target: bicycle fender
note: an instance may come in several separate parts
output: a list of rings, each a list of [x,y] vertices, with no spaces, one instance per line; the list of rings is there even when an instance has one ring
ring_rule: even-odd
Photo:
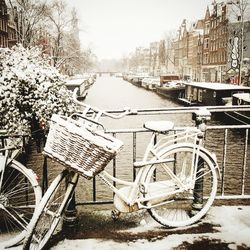
[[[21,163],[13,159],[7,164],[11,164],[11,163],[16,165],[19,169],[21,169],[25,170],[25,172],[30,178],[31,183],[33,187],[36,187],[40,189],[40,184],[39,186],[38,179],[39,179],[37,175],[32,169],[28,168]]]

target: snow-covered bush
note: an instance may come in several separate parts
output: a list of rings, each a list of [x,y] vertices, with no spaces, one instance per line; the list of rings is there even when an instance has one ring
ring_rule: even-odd
[[[64,78],[55,68],[50,65],[48,59],[46,59],[39,48],[35,47],[26,49],[19,44],[11,49],[0,49],[0,56],[0,129],[5,129],[12,133],[26,133],[32,131],[35,122],[48,121],[53,113],[68,114],[74,112],[75,106],[72,99],[72,92],[66,89]]]

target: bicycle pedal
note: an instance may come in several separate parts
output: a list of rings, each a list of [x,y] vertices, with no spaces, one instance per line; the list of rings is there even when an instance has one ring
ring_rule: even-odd
[[[112,210],[111,212],[111,216],[114,221],[118,220],[121,214],[121,212],[117,210]]]

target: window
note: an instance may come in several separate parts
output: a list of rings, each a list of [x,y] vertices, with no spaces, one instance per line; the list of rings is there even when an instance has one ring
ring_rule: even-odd
[[[205,34],[209,34],[209,26],[210,26],[208,22],[205,26]]]
[[[188,86],[187,89],[187,94],[186,98],[190,101],[194,100],[193,99],[192,91],[192,87],[190,86]]]
[[[204,41],[204,48],[207,49],[209,48],[209,39],[207,37]]]
[[[208,53],[205,53],[204,56],[204,64],[207,64],[208,62]]]
[[[202,102],[202,93],[203,93],[202,89],[199,89],[198,92],[198,101],[201,102]]]
[[[196,86],[193,90],[193,101],[196,101],[197,99],[197,90]]]

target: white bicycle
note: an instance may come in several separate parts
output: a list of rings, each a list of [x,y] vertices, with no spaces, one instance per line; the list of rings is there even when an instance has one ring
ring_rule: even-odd
[[[139,169],[134,181],[126,181],[112,176],[104,169],[109,161],[113,158],[122,146],[122,142],[97,129],[103,125],[98,121],[103,115],[113,118],[120,118],[129,114],[129,110],[119,115],[114,115],[82,103],[75,101],[85,107],[84,111],[71,117],[53,116],[47,141],[44,150],[45,154],[62,163],[66,167],[54,180],[45,194],[31,223],[28,234],[24,242],[24,249],[44,249],[47,245],[50,238],[56,230],[58,224],[62,219],[76,187],[79,175],[90,178],[97,175],[114,193],[114,205],[116,209],[113,213],[115,217],[122,213],[133,212],[145,208],[155,220],[164,226],[171,227],[178,227],[190,225],[200,220],[207,212],[215,199],[217,188],[217,176],[218,168],[215,156],[202,146],[203,131],[194,127],[173,133],[169,133],[174,129],[174,124],[169,121],[146,122],[144,127],[152,132],[152,136],[145,151],[142,161],[134,162],[134,167]],[[117,188],[114,182],[123,187]],[[87,115],[91,113],[91,118]]]
[[[27,233],[27,227],[40,200],[42,195],[41,190],[37,181],[37,177],[32,170],[27,168],[19,162],[13,159],[18,149],[15,145],[5,145],[5,142],[0,149],[0,249],[13,246],[21,242]],[[0,131],[0,134],[5,134],[4,131]],[[10,140],[2,140],[6,142]]]

